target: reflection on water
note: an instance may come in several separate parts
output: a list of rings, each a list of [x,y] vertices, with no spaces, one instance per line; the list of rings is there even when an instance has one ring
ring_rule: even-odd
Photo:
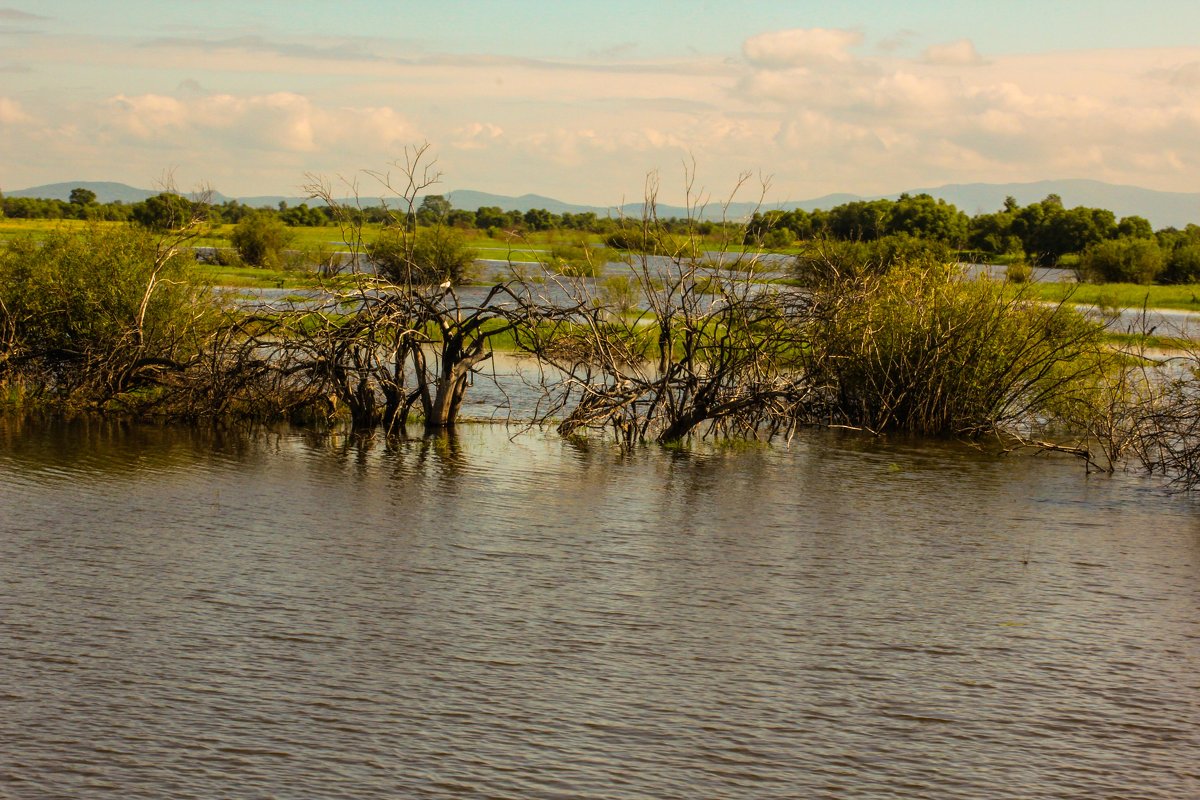
[[[283,429],[247,434],[96,424],[0,430],[0,795],[19,797],[499,797],[503,798],[890,797],[1195,797],[1200,790],[1200,529],[1196,504],[1132,477],[1090,478],[1069,461],[991,457],[960,446],[885,442],[828,433],[808,433],[787,447],[620,451],[496,426],[468,426],[457,439],[368,440]]]

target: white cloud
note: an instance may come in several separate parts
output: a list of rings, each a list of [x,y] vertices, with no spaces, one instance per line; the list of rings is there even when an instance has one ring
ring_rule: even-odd
[[[0,125],[6,126],[27,124],[33,121],[32,117],[25,112],[19,103],[9,98],[0,96]]]
[[[898,70],[875,81],[868,89],[873,108],[898,117],[924,116],[934,112],[957,112],[961,110],[961,89],[955,82],[929,76],[920,75],[908,70]]]
[[[458,128],[452,132],[450,145],[463,150],[472,150],[485,149],[505,135],[502,128],[489,122],[474,122]]]
[[[1168,72],[1170,83],[1175,86],[1191,89],[1196,88],[1200,88],[1200,61],[1193,61],[1182,65]]]
[[[969,40],[931,47],[919,61],[904,61],[886,56],[832,59],[822,67],[800,58],[785,58],[786,47],[764,48],[760,58],[749,58],[754,39],[747,42],[749,68],[738,84],[738,97],[779,121],[768,146],[760,149],[762,159],[803,168],[826,181],[849,175],[855,186],[824,184],[828,190],[885,191],[950,181],[1033,180],[1050,177],[1079,176],[1189,191],[1185,175],[1200,176],[1200,156],[1186,142],[1200,140],[1200,112],[1181,90],[1200,84],[1198,51],[1086,51],[982,60]],[[832,51],[848,56],[847,48]]]
[[[137,138],[144,139],[161,136],[171,130],[181,130],[188,122],[188,109],[183,103],[171,97],[159,95],[144,95],[136,97],[118,95],[110,99],[109,104],[115,123],[124,127],[127,132]]]
[[[951,66],[965,66],[980,65],[985,63],[970,39],[962,39],[949,43],[931,46],[923,52],[923,61],[927,63]]]
[[[847,51],[862,42],[864,34],[854,31],[831,29],[813,28],[783,30],[761,34],[747,39],[743,46],[743,52],[748,61],[756,67],[768,69],[782,69],[824,65],[850,62],[854,57]]]
[[[1200,84],[1200,48],[1087,51],[981,58],[969,39],[937,44],[918,57],[902,57],[857,31],[810,28],[761,33],[743,41],[741,57],[602,62],[384,52],[360,58],[314,39],[311,47],[254,46],[254,41],[212,48],[199,60],[194,48],[151,43],[143,47],[107,48],[83,37],[45,41],[11,55],[35,71],[7,76],[0,111],[8,152],[21,154],[4,179],[31,184],[80,176],[137,180],[179,164],[227,192],[264,193],[293,187],[307,171],[340,174],[389,162],[405,144],[429,140],[454,186],[517,194],[532,191],[603,203],[638,189],[647,169],[670,169],[692,155],[719,192],[721,178],[759,170],[777,175],[776,190],[793,200],[834,191],[887,192],[942,182],[1080,176],[1186,191],[1200,184],[1200,112],[1195,101]],[[49,89],[51,81],[77,86],[70,94]]]
[[[412,140],[416,130],[403,116],[390,107],[321,108],[302,95],[286,92],[241,96],[231,94],[193,95],[181,98],[150,94],[133,97],[118,95],[108,102],[108,121],[112,127],[136,138],[164,143],[182,144],[199,136],[220,136],[226,145],[305,153],[311,153],[323,148],[368,145],[372,148]]]

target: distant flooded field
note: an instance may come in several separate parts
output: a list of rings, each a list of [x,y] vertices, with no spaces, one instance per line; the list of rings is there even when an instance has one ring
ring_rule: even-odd
[[[788,445],[619,450],[496,425],[466,425],[455,438],[367,440],[287,428],[226,434],[111,423],[21,427],[0,425],[0,797],[896,798],[1196,797],[1200,784],[1200,504],[1133,475],[1087,476],[1073,460],[988,454],[957,444],[879,440],[830,432],[804,432]]]

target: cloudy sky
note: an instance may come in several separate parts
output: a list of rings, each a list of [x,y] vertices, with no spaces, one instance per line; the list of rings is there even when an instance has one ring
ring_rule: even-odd
[[[647,171],[659,170],[665,203],[681,199],[683,163],[696,163],[697,185],[713,195],[725,194],[743,172],[770,177],[769,201],[802,200],[833,192],[876,194],[953,183],[1088,178],[1171,191],[1200,191],[1200,4],[1192,0],[1007,0],[1000,2],[741,0],[737,2],[405,0],[0,0],[0,190],[70,180],[113,180],[150,188],[170,174],[181,190],[207,184],[228,195],[299,194],[307,172],[334,177],[383,167],[412,143],[430,143],[447,189],[474,189],[504,194],[540,193],[571,202],[605,205],[641,198]]]

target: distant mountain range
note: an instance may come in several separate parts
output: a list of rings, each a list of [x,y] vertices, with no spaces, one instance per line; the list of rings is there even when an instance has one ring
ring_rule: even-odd
[[[1200,224],[1200,193],[1165,192],[1082,179],[1071,179],[1007,184],[972,183],[908,190],[907,194],[925,193],[954,205],[969,215],[999,210],[1008,196],[1014,197],[1022,206],[1040,200],[1051,194],[1059,195],[1067,207],[1083,206],[1109,209],[1118,217],[1136,215],[1146,217],[1155,228],[1170,226],[1181,228],[1190,223]],[[593,212],[601,216],[612,215],[641,216],[642,203],[627,203],[621,206],[592,206],[567,203],[544,196],[530,194],[514,197],[467,190],[453,190],[444,193],[454,207],[474,210],[486,206],[497,206],[505,210],[526,211],[533,208],[542,208],[557,214]],[[138,189],[121,183],[77,181],[52,184],[5,192],[9,197],[32,197],[67,200],[72,189],[79,187],[95,192],[100,202],[137,202],[159,193],[155,190]],[[849,194],[831,194],[809,200],[766,204],[763,209],[826,209],[857,200],[896,199],[900,193],[890,195],[860,196]],[[293,206],[314,201],[298,196],[261,196],[232,198],[214,192],[214,201],[218,203],[231,199],[255,207],[277,207],[281,201]],[[733,203],[726,212],[730,219],[745,218],[759,207],[752,203]],[[687,212],[682,207],[659,205],[658,212],[662,217],[682,216]],[[720,217],[721,209],[716,204],[705,209],[706,218]],[[378,203],[379,199],[361,198],[364,205]]]

